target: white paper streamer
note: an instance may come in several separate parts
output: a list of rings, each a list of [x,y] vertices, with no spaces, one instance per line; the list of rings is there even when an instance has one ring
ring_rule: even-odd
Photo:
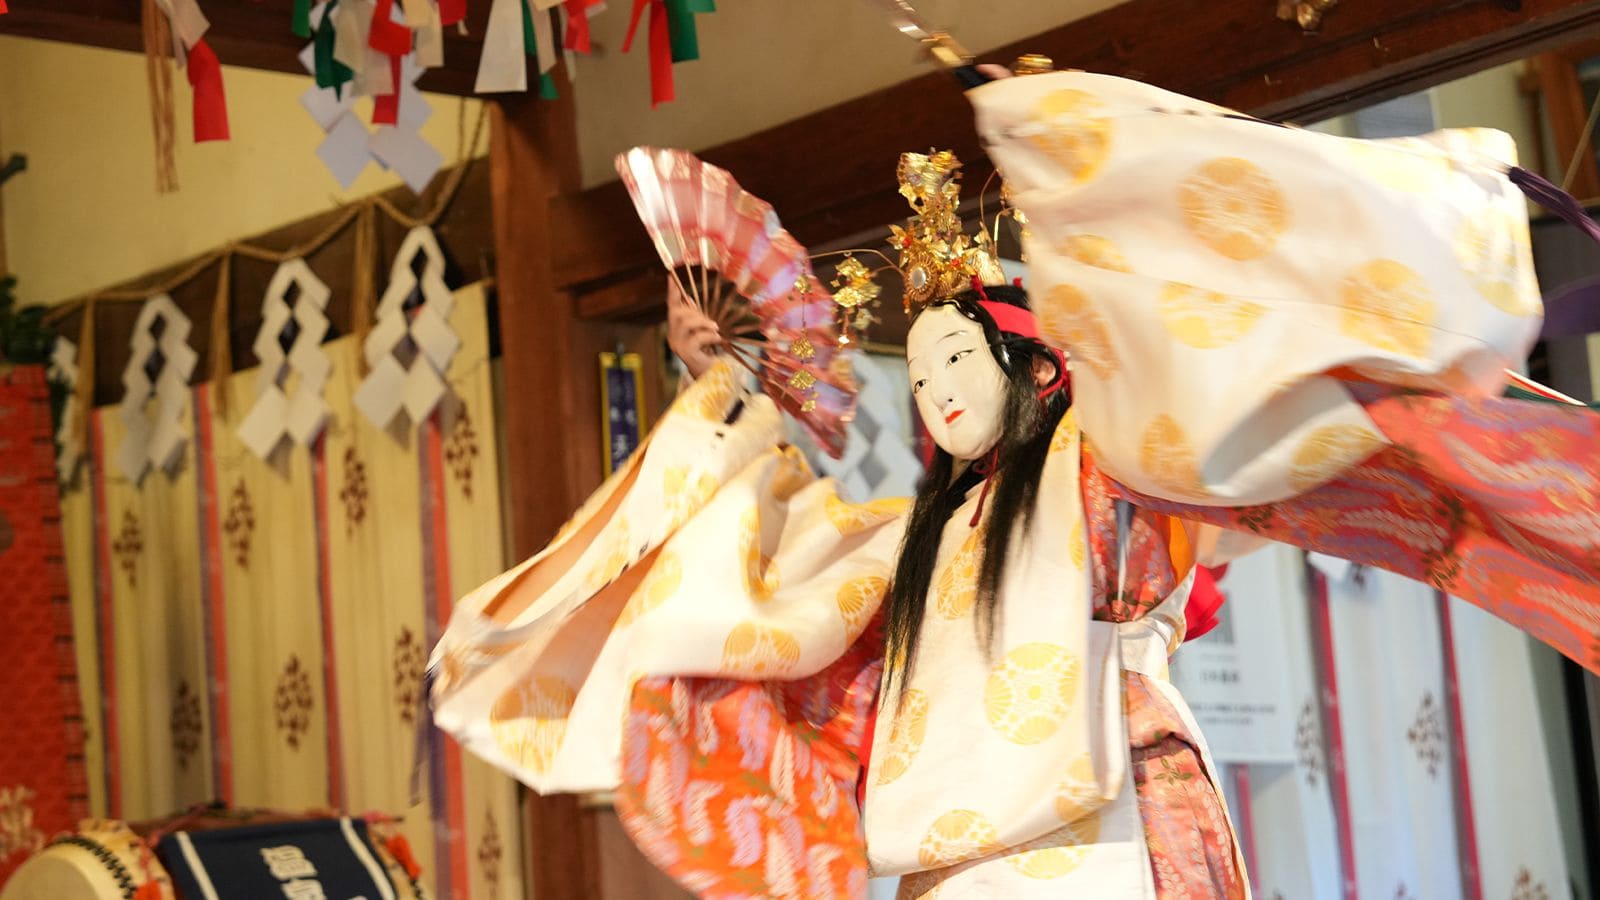
[[[431,3],[425,3],[430,18],[415,27],[415,50],[414,55],[419,66],[423,68],[435,68],[442,67],[444,63],[443,50],[443,28],[438,9]]]
[[[527,91],[527,69],[521,27],[521,0],[494,0],[488,18],[474,91],[480,93]]]
[[[535,38],[540,74],[546,73],[553,69],[557,60],[556,46],[552,32],[552,20],[546,8],[540,6],[531,16]]]

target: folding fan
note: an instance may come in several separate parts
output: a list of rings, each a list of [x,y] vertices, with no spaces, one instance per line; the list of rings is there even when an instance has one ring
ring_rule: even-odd
[[[765,392],[804,426],[835,459],[843,453],[846,427],[854,414],[856,387],[847,359],[841,354],[837,311],[832,298],[813,274],[806,249],[784,230],[770,205],[742,189],[726,170],[704,163],[687,151],[638,147],[618,156],[615,164],[655,248],[685,297],[719,325],[724,352],[759,378]]]

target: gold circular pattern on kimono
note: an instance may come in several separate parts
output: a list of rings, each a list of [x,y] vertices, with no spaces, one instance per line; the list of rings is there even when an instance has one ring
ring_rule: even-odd
[[[1087,560],[1087,542],[1083,517],[1080,513],[1075,520],[1068,538],[1069,544],[1069,553],[1072,564],[1077,570],[1084,570]]]
[[[741,518],[740,531],[740,545],[743,558],[746,587],[751,597],[758,602],[764,602],[770,599],[777,590],[780,584],[777,566],[770,557],[762,553],[759,520],[755,510],[747,510]]]
[[[1339,289],[1342,310],[1341,330],[1347,336],[1379,349],[1418,358],[1427,356],[1437,309],[1430,290],[1421,275],[1396,260],[1380,259],[1367,263],[1347,275]]]
[[[918,854],[919,863],[926,868],[937,868],[992,854],[1000,849],[997,829],[983,815],[973,810],[957,809],[941,815],[930,827],[920,844]]]
[[[758,677],[781,676],[791,671],[799,661],[801,654],[800,642],[792,635],[780,628],[748,622],[744,622],[733,628],[724,644],[721,674],[726,677]]]
[[[639,618],[659,607],[681,587],[683,572],[682,560],[675,554],[663,550],[642,582],[635,590],[617,620],[616,627],[620,628],[631,624]]]
[[[663,497],[673,521],[680,523],[703,507],[718,490],[717,479],[708,473],[695,474],[691,466],[680,465],[667,468],[663,473]]]
[[[1090,755],[1082,752],[1069,766],[1062,781],[1057,787],[1055,797],[1056,812],[1063,822],[1072,823],[1082,819],[1086,813],[1099,807],[1102,799]]]
[[[1128,273],[1132,271],[1123,254],[1116,244],[1102,236],[1090,234],[1075,234],[1067,237],[1060,242],[1058,250],[1061,254],[1082,264],[1096,268]]]
[[[1084,293],[1075,287],[1063,284],[1052,287],[1037,311],[1041,332],[1047,344],[1067,350],[1072,364],[1086,367],[1102,380],[1109,380],[1117,373],[1118,364],[1104,319],[1092,306]]]
[[[576,689],[563,679],[552,676],[541,676],[522,682],[502,694],[490,710],[491,732],[496,745],[515,762],[537,775],[547,771],[562,743],[567,726],[567,719],[576,701]]]
[[[1297,492],[1303,493],[1314,489],[1332,480],[1384,447],[1387,443],[1383,437],[1364,427],[1354,424],[1324,426],[1316,429],[1304,438],[1296,449],[1289,478],[1290,485]]]
[[[1528,317],[1540,314],[1541,308],[1537,285],[1533,273],[1528,225],[1525,219],[1497,210],[1481,218],[1464,222],[1456,237],[1455,250],[1466,277],[1482,297],[1499,310],[1513,316]]]
[[[1025,877],[1044,880],[1063,877],[1081,865],[1093,850],[1093,845],[1099,839],[1100,823],[1098,816],[1088,816],[1061,829],[1020,845],[1019,850],[1004,857],[1009,864]]]
[[[1260,167],[1244,159],[1224,156],[1207,162],[1186,177],[1178,188],[1178,201],[1186,224],[1195,237],[1218,254],[1237,261],[1255,260],[1272,250],[1289,225],[1289,208],[1280,186]]]
[[[940,617],[947,620],[955,620],[969,614],[975,604],[979,574],[979,531],[974,530],[941,571],[935,584],[935,610]]]
[[[1064,647],[1050,643],[1036,642],[1022,645],[1008,653],[1000,663],[992,669],[985,687],[984,702],[989,723],[1003,738],[1020,745],[1035,745],[1052,736],[1064,723],[1073,708],[1082,668],[1078,659]]]
[[[907,771],[922,747],[925,738],[930,702],[926,693],[919,690],[912,689],[906,691],[894,716],[889,736],[889,747],[885,750],[875,778],[875,785],[887,785],[900,777]]]
[[[1215,349],[1234,343],[1244,337],[1267,311],[1263,306],[1243,299],[1171,281],[1163,290],[1158,302],[1158,311],[1167,330],[1178,341],[1199,349]]]
[[[736,388],[732,364],[720,363],[713,366],[693,381],[678,400],[681,408],[700,419],[721,423],[729,408]]]
[[[1163,492],[1181,498],[1204,496],[1199,470],[1194,451],[1182,426],[1170,416],[1164,414],[1155,418],[1144,432],[1139,453],[1139,465],[1146,477]]]
[[[888,584],[887,579],[876,575],[867,575],[845,582],[836,593],[836,602],[848,636],[852,640],[860,634],[880,605]]]
[[[850,536],[905,515],[908,504],[907,498],[883,498],[863,504],[851,504],[834,494],[826,499],[823,510],[830,522],[842,536]]]
[[[1048,127],[1047,133],[1030,135],[1030,141],[1056,164],[1077,185],[1094,178],[1110,155],[1112,139],[1112,126],[1109,119],[1095,115],[1101,104],[1095,96],[1083,91],[1069,89],[1051,92],[1038,101],[1034,109],[1034,121]]]

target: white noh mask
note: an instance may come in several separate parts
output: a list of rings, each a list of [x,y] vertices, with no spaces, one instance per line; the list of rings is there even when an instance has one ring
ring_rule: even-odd
[[[991,352],[982,327],[947,304],[926,309],[914,322],[907,337],[908,374],[918,411],[935,444],[956,459],[970,461],[983,457],[998,441],[1003,431],[1008,379]]]

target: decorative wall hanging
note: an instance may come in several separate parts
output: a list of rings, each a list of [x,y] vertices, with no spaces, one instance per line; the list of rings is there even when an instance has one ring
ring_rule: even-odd
[[[385,82],[381,67],[411,53],[422,68],[443,65],[442,27],[464,22],[466,0],[403,0],[397,10],[393,0],[329,0],[314,7],[309,0],[296,0],[293,32],[312,41],[307,66],[316,76],[318,88],[336,88],[352,81],[359,87]],[[590,19],[606,9],[605,0],[491,0],[474,89],[478,93],[521,92],[529,89],[528,56],[533,58],[539,96],[554,100],[557,95],[553,73],[559,53],[567,56],[569,80],[575,78],[574,55],[592,52]],[[630,22],[623,50],[627,52],[648,10],[652,106],[675,99],[671,65],[700,58],[694,15],[715,12],[714,0],[632,0]],[[373,96],[383,97],[387,92],[379,89]]]
[[[166,293],[149,298],[140,311],[133,330],[131,358],[121,377],[125,390],[118,413],[127,430],[117,450],[116,464],[126,477],[137,483],[148,465],[170,470],[180,457],[186,441],[181,422],[189,397],[188,382],[199,356],[186,343],[192,324]],[[154,410],[146,409],[153,401]]]
[[[316,38],[300,54],[301,63],[316,81],[301,97],[301,103],[326,134],[316,153],[339,183],[347,189],[371,161],[394,171],[415,191],[421,191],[443,165],[443,156],[419,134],[433,110],[414,85],[426,69],[442,65],[442,32],[438,9],[428,2],[406,3],[405,26],[396,21],[397,12],[388,3],[375,6],[367,0],[331,0],[309,11],[309,27],[315,28]],[[373,131],[369,131],[352,110],[356,96],[373,96]],[[411,48],[410,16],[419,7],[432,12],[416,27],[416,48]]]
[[[425,421],[449,389],[443,377],[461,342],[446,320],[455,300],[444,279],[445,258],[432,230],[422,225],[409,231],[392,264],[388,286],[378,305],[376,321],[365,342],[363,351],[370,370],[355,395],[355,404],[371,422],[385,429],[403,409],[413,426]]]
[[[84,445],[83,439],[75,425],[78,419],[78,406],[77,387],[79,375],[77,360],[78,351],[76,345],[64,338],[57,337],[51,354],[48,374],[49,380],[65,387],[66,396],[55,434],[57,448],[56,463],[59,480],[64,484],[72,481],[83,455]]]
[[[281,263],[266,291],[261,326],[252,348],[261,365],[257,377],[255,403],[238,428],[240,439],[258,456],[266,460],[286,439],[308,447],[323,429],[329,409],[322,393],[333,365],[321,345],[329,327],[325,311],[330,291],[301,258]]]

